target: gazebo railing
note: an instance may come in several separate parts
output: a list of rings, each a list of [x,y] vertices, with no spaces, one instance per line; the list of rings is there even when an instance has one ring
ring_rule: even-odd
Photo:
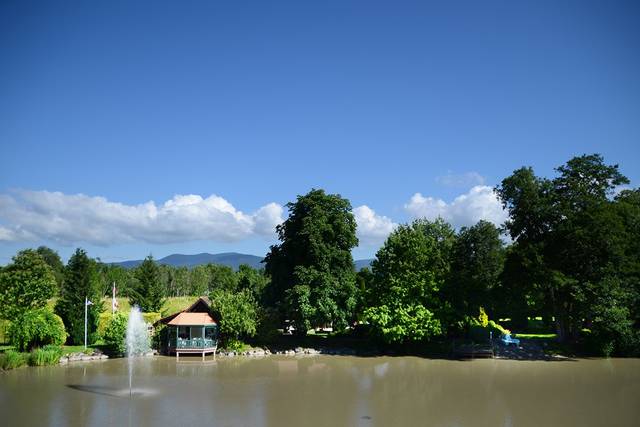
[[[181,349],[194,349],[211,348],[217,346],[217,340],[205,338],[193,337],[195,338],[189,339],[178,338],[176,345],[176,348]]]

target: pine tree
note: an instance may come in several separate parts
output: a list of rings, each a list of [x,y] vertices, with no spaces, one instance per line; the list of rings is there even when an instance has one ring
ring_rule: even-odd
[[[164,295],[164,290],[160,278],[160,273],[159,268],[150,254],[135,271],[136,283],[129,292],[129,299],[132,306],[136,305],[140,307],[141,311],[146,312],[160,312],[165,300]]]
[[[87,325],[88,343],[95,341],[99,315],[102,310],[101,291],[97,273],[96,261],[88,257],[86,251],[79,248],[71,257],[64,271],[64,278],[59,299],[55,307],[55,312],[62,318],[69,336],[69,342],[78,345],[84,343],[84,323],[85,297],[93,303],[88,306]]]

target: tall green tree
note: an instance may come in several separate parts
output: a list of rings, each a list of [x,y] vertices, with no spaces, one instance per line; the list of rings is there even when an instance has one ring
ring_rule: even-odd
[[[45,246],[41,246],[36,249],[36,251],[45,261],[53,270],[57,285],[56,292],[61,288],[64,276],[64,265],[58,253],[52,249]]]
[[[246,289],[250,291],[256,301],[260,301],[266,286],[268,285],[269,280],[263,269],[259,270],[245,264],[241,264],[237,272],[237,277],[238,283],[237,287],[241,290]]]
[[[134,275],[136,280],[129,291],[129,296],[130,304],[139,306],[141,311],[146,312],[160,312],[165,300],[165,293],[160,278],[160,269],[154,260],[151,254],[136,268]]]
[[[88,257],[85,251],[78,248],[69,260],[65,268],[63,286],[58,300],[55,307],[55,312],[62,318],[71,343],[78,345],[84,343],[84,320],[85,298],[92,302],[88,307],[88,326],[87,331],[89,342],[93,342],[98,338],[96,334],[100,312],[104,309],[101,299],[103,294],[97,271],[98,267],[96,261]]]
[[[365,317],[383,340],[390,343],[396,343],[425,340],[443,333],[443,326],[440,318],[442,306],[440,291],[450,271],[449,261],[455,238],[455,234],[451,226],[439,218],[437,221],[417,220],[408,225],[401,225],[388,237],[383,246],[377,253],[372,265],[373,278],[369,296],[372,306],[365,310]]]
[[[602,156],[593,154],[576,157],[556,169],[558,176],[552,180],[537,178],[530,168],[519,170],[504,180],[497,190],[510,214],[507,228],[515,242],[522,268],[529,283],[530,296],[534,296],[536,288],[541,291],[555,318],[558,334],[561,340],[576,340],[585,322],[591,324],[596,301],[610,301],[615,294],[612,275],[617,276],[621,269],[629,230],[615,213],[617,202],[612,198],[615,188],[630,181],[618,171],[618,165],[606,165]],[[622,314],[618,310],[613,317],[619,319]]]
[[[278,236],[281,243],[273,246],[266,257],[266,270],[272,279],[265,299],[269,304],[280,308],[282,315],[294,322],[298,333],[306,334],[307,330],[314,326],[330,323],[338,330],[346,326],[349,321],[353,319],[357,293],[351,249],[357,245],[356,225],[349,201],[336,194],[327,194],[322,190],[313,189],[305,195],[297,197],[296,202],[288,203],[289,216],[285,222],[277,227]]]
[[[445,294],[459,315],[476,316],[481,306],[491,317],[495,315],[495,292],[499,286],[501,274],[503,270],[505,254],[504,245],[500,237],[500,230],[490,222],[482,220],[470,227],[463,227],[459,232],[452,251],[451,266],[451,273],[445,290]]]
[[[57,288],[55,275],[53,269],[49,266],[38,252],[33,250],[24,250],[14,256],[12,262],[0,271],[0,317],[7,319],[13,319],[29,310],[43,308],[49,298],[53,297]]]

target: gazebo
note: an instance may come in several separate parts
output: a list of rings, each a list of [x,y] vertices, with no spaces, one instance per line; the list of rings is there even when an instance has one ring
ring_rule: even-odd
[[[168,354],[175,354],[178,361],[180,354],[201,354],[203,361],[206,354],[213,353],[215,358],[215,354],[217,347],[218,326],[216,322],[209,314],[210,303],[207,298],[202,297],[188,308],[182,311],[162,319],[158,322],[166,324],[167,328],[166,339],[166,350]]]

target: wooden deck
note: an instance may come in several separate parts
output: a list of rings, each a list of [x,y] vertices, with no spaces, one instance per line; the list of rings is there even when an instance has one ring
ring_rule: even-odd
[[[201,354],[203,361],[206,354],[214,354],[214,361],[216,356],[217,346],[213,347],[203,348],[174,348],[169,351],[169,354],[174,353],[176,356],[176,361],[179,361],[179,357],[181,353],[184,354]]]
[[[470,358],[472,359],[477,358],[494,358],[494,353],[493,348],[489,346],[481,346],[483,347],[467,345],[459,347],[454,350],[454,356],[462,358]]]

